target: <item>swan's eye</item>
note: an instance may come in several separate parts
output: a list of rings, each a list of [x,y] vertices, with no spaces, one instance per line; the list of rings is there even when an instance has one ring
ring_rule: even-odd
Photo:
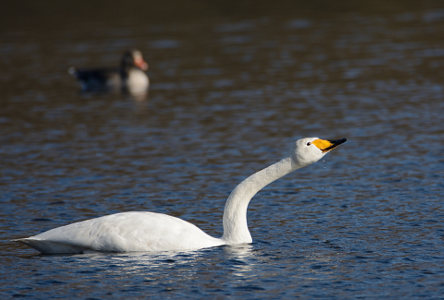
[[[309,142],[308,141],[307,146],[310,146],[311,144],[311,142]]]

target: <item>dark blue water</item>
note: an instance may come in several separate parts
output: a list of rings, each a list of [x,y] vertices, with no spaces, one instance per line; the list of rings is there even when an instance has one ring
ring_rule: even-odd
[[[268,9],[264,3],[252,8],[245,3],[177,4],[176,9],[139,3],[101,10],[90,3],[49,5],[29,3],[1,12],[7,30],[1,31],[0,58],[1,109],[0,119],[0,298],[26,297],[32,299],[75,298],[107,299],[120,298],[277,298],[390,298],[394,299],[415,298],[438,299],[444,295],[444,203],[444,142],[444,72],[444,7],[437,1],[424,2],[419,8],[411,1],[395,1],[393,5],[376,2],[357,4],[339,2],[336,6],[283,2],[281,8]],[[273,183],[254,198],[247,213],[254,244],[235,247],[220,247],[184,253],[148,253],[45,256],[9,240],[30,235],[75,221],[127,210],[147,210],[166,213],[188,220],[214,236],[222,235],[221,221],[225,199],[239,180],[287,155],[292,140],[305,136],[328,138],[347,137],[349,141],[317,163]],[[141,49],[150,65],[151,90],[145,99],[119,94],[83,94],[67,72],[69,66],[111,66],[117,64],[123,50],[134,47]]]

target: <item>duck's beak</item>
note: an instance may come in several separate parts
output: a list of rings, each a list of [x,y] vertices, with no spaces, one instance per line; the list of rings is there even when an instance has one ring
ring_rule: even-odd
[[[329,140],[317,139],[312,142],[315,146],[316,146],[324,153],[328,152],[335,148],[339,145],[347,141],[346,137],[341,139],[335,140]]]
[[[139,67],[141,69],[145,71],[148,70],[148,64],[144,59],[140,57],[140,58],[135,59],[134,64],[135,62],[135,65]]]

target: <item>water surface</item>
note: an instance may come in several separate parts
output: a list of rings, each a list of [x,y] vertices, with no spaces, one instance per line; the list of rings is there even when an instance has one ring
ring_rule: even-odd
[[[0,292],[1,298],[26,297],[35,299],[66,298],[298,298],[440,298],[444,294],[443,249],[443,129],[444,7],[437,1],[426,1],[418,8],[415,1],[396,1],[391,5],[379,2],[357,5],[346,1],[326,6],[289,1],[270,9],[260,2],[252,9],[245,2],[179,5],[175,9],[138,3],[105,9],[83,1],[70,4],[25,3],[23,7],[12,7],[2,18],[8,29],[1,32],[0,81],[2,94],[0,116],[0,253],[1,259]],[[148,210],[166,213],[191,221],[213,236],[222,235],[221,220],[225,198],[240,180],[286,155],[293,139],[305,136],[328,138],[346,137],[350,140],[318,163],[273,183],[254,198],[247,213],[254,244],[235,247],[221,247],[182,253],[89,254],[82,255],[44,256],[8,240],[34,234],[75,221],[127,210]],[[74,80],[66,73],[69,66],[109,66],[117,64],[123,50],[134,47],[141,49],[150,65],[151,88],[147,99],[117,94],[81,94]]]

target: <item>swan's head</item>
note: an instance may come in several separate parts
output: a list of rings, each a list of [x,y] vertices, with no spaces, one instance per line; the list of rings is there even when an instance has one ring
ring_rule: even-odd
[[[292,157],[296,164],[301,166],[305,166],[318,161],[326,154],[330,151],[347,140],[344,138],[336,140],[326,140],[315,137],[311,137],[309,138],[304,138],[300,139],[295,142],[295,146]]]

